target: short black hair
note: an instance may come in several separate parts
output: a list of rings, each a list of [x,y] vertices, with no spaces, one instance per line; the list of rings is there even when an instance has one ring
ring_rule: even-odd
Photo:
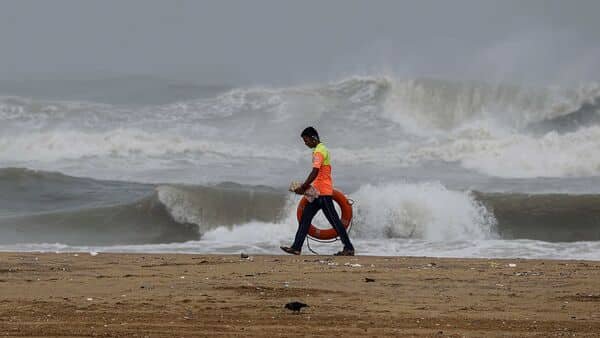
[[[302,131],[301,136],[302,137],[306,136],[315,138],[318,140],[319,140],[319,136],[317,131],[314,127],[310,126],[309,126]]]

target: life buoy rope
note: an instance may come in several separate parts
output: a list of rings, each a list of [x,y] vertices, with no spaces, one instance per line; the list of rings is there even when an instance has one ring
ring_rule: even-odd
[[[333,190],[332,198],[339,206],[341,210],[341,221],[345,229],[348,231],[351,224],[353,213],[351,200],[347,199],[343,193],[337,190]],[[334,228],[324,229],[320,229],[311,224],[307,235],[317,240],[325,241],[334,239],[338,237],[337,233]],[[297,212],[297,218],[299,222],[301,218],[305,207],[309,203],[306,197],[303,197],[298,205]]]

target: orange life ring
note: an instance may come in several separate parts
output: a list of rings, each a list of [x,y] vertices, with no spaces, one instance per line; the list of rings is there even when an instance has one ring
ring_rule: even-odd
[[[341,221],[345,229],[348,230],[349,226],[350,226],[353,214],[352,205],[343,193],[337,190],[333,190],[332,199],[340,206],[342,215],[341,216]],[[337,233],[334,228],[326,229],[320,229],[311,224],[309,228],[308,235],[314,238],[321,240],[330,240],[339,237]],[[299,222],[302,216],[305,206],[309,203],[306,197],[303,197],[299,203],[297,210],[297,218]]]

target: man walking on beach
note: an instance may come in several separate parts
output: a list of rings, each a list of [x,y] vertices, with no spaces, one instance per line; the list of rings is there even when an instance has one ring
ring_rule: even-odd
[[[327,219],[336,231],[344,246],[343,250],[335,254],[339,256],[354,256],[354,248],[342,223],[334,207],[332,198],[333,190],[333,185],[331,173],[331,166],[329,152],[325,145],[320,141],[319,136],[315,128],[311,127],[307,127],[302,131],[301,136],[306,146],[313,149],[313,159],[312,157],[313,168],[306,180],[302,185],[293,191],[298,194],[303,194],[312,187],[316,190],[316,194],[312,194],[315,198],[306,205],[303,211],[295,238],[295,240],[291,247],[282,246],[281,249],[290,254],[299,255],[313,218],[319,210],[322,210]]]

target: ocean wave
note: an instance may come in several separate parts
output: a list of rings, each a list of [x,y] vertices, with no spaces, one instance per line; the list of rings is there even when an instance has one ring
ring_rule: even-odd
[[[521,130],[533,123],[567,115],[600,98],[600,85],[596,83],[587,84],[572,88],[561,88],[557,87],[539,88],[502,84],[496,85],[474,82],[455,82],[430,79],[419,79],[404,81],[396,81],[385,105],[384,116],[395,122],[403,125],[412,132],[420,135],[434,131],[444,131],[451,130],[476,121],[491,121],[500,126]]]
[[[366,116],[405,126],[409,123],[422,129],[418,132],[426,132],[431,129],[452,129],[479,119],[491,119],[515,128],[523,128],[529,124],[568,115],[586,105],[594,104],[600,97],[600,84],[591,83],[569,88],[551,87],[528,87],[515,85],[423,79],[406,80],[383,76],[353,76],[335,82],[291,87],[272,88],[264,87],[236,88],[211,98],[182,101],[164,105],[133,107],[86,102],[39,100],[31,98],[8,96],[0,97],[0,121],[7,122],[20,120],[52,122],[57,119],[68,124],[67,119],[72,119],[75,126],[85,119],[92,120],[96,125],[139,122],[140,117],[168,122],[185,122],[209,120],[220,120],[234,122],[235,118],[246,116],[273,118],[275,122],[293,119],[301,112],[303,118],[335,118],[341,120],[361,120]],[[255,127],[268,127],[267,123]]]
[[[0,211],[0,243],[49,243],[58,242],[73,245],[107,245],[181,242],[199,239],[202,234],[215,227],[239,225],[255,220],[276,220],[281,213],[284,203],[283,194],[266,187],[231,184],[221,184],[213,187],[165,185],[154,186],[130,182],[104,181],[66,176],[59,173],[43,172],[17,168],[0,169]]]
[[[25,135],[0,137],[0,160],[22,162],[45,162],[63,160],[73,160],[97,157],[116,158],[138,157],[166,157],[179,155],[183,158],[204,154],[232,158],[262,158],[288,160],[296,161],[301,155],[301,151],[291,151],[280,146],[257,147],[239,142],[228,142],[216,140],[205,140],[191,139],[167,132],[152,132],[136,129],[127,129],[123,128],[105,132],[57,131],[32,132]]]
[[[465,241],[435,242],[423,240],[413,240],[383,239],[371,240],[354,239],[354,244],[360,255],[395,256],[417,256],[436,257],[508,259],[552,259],[563,260],[567,259],[599,261],[600,242],[549,243],[544,241],[526,240],[481,240]],[[230,241],[216,241],[209,239],[179,243],[128,245],[94,246],[72,245],[61,243],[29,243],[0,245],[0,252],[33,252],[74,253],[95,255],[99,253],[149,253],[164,254],[168,253],[181,254],[230,254],[237,255],[241,252],[249,254],[278,255],[282,253],[279,247],[283,240],[277,239],[264,238],[261,242],[246,241],[241,243]],[[330,254],[339,250],[338,245],[329,243],[323,244],[312,242],[311,247],[322,255]],[[255,234],[255,232],[248,232],[249,235]]]
[[[17,243],[63,243],[71,245],[108,245],[181,242],[200,238],[196,224],[175,222],[164,206],[151,196],[131,203],[108,207],[90,208],[84,208],[75,210],[41,213],[33,215],[25,215],[9,217],[0,217],[0,243],[4,244]]]
[[[387,238],[419,238],[431,240],[440,240],[479,239],[492,238],[495,231],[496,221],[493,215],[482,205],[466,192],[454,191],[449,190],[439,183],[435,182],[429,182],[420,184],[398,183],[379,185],[365,185],[351,195],[357,202],[356,217],[354,221],[356,234],[366,238],[374,237]]]
[[[430,161],[458,163],[467,171],[474,170],[485,175],[499,177],[564,177],[600,175],[598,144],[600,85],[592,83],[572,88],[534,88],[519,86],[425,79],[406,80],[383,76],[353,76],[335,82],[276,88],[255,87],[234,89],[212,97],[160,105],[128,106],[80,102],[37,100],[32,98],[0,97],[0,159],[6,166],[23,166],[89,176],[96,174],[97,162],[105,163],[107,172],[131,179],[141,172],[177,168],[181,163],[212,164],[214,176],[219,178],[219,166],[239,167],[242,174],[248,159],[266,159],[274,172],[286,171],[290,163],[298,163],[305,155],[297,133],[308,125],[316,125],[338,162],[368,169],[374,163],[396,168],[415,167]],[[91,169],[77,171],[74,167]],[[224,178],[239,180],[239,176]]]
[[[574,177],[595,176],[600,174],[600,126],[593,126],[579,129],[573,132],[565,133],[550,132],[539,136],[509,132],[503,132],[493,131],[487,128],[472,128],[459,131],[442,140],[435,140],[429,144],[425,144],[412,148],[404,157],[408,163],[419,163],[424,161],[437,160],[448,162],[459,162],[463,168],[473,169],[491,176],[510,178],[561,177]]]
[[[2,196],[10,196],[0,199],[0,243],[63,243],[71,245],[107,245],[182,242],[201,239],[228,242],[285,241],[292,237],[297,226],[296,209],[299,198],[284,191],[264,186],[251,186],[232,183],[212,186],[197,186],[165,184],[156,186],[128,182],[102,181],[15,168],[0,170]],[[451,190],[438,182],[411,183],[407,182],[393,182],[388,184],[364,185],[347,195],[355,201],[352,237],[364,240],[389,239],[415,239],[440,242],[451,241],[505,239],[528,239],[558,242],[571,241],[600,241],[600,230],[596,220],[600,217],[600,195],[533,194],[489,193]],[[313,222],[320,227],[329,226],[320,213]],[[43,197],[50,199],[49,206],[35,207],[44,204]]]

